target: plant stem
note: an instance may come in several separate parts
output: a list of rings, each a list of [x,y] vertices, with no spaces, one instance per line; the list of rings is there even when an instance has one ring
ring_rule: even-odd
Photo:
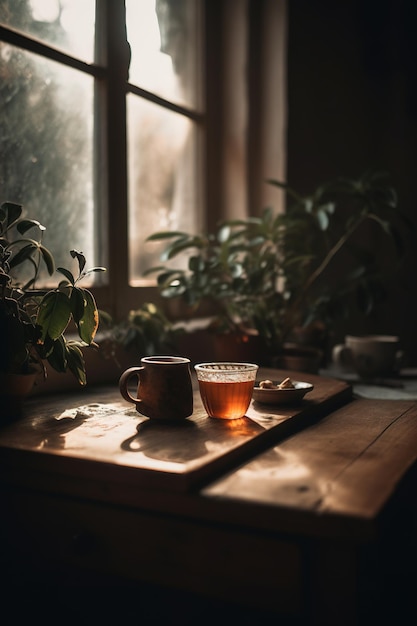
[[[320,264],[309,277],[300,290],[298,297],[293,301],[292,305],[288,309],[282,335],[282,340],[283,342],[291,330],[294,326],[294,321],[295,313],[299,307],[304,298],[306,293],[325,270],[331,261],[338,252],[345,244],[346,242],[363,222],[370,217],[370,214],[365,214],[360,217],[339,239],[329,251],[326,256]]]

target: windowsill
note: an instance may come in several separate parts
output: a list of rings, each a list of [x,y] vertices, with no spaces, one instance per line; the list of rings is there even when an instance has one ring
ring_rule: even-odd
[[[40,376],[31,392],[31,396],[37,396],[55,393],[78,391],[89,387],[110,384],[117,384],[122,371],[135,364],[135,358],[120,349],[115,357],[107,353],[105,344],[98,350],[91,348],[85,348],[83,352],[86,366],[87,386],[81,386],[71,372],[61,373],[57,372],[48,365],[46,366],[47,374],[45,379]]]
[[[212,318],[200,318],[191,320],[184,320],[176,324],[187,331],[177,337],[177,355],[189,358],[192,366],[199,362],[216,361],[229,359],[240,361],[263,362],[265,355],[259,351],[259,345],[255,336],[247,342],[243,342],[232,335],[228,336],[211,332],[208,328]],[[117,385],[122,372],[129,367],[140,364],[141,355],[126,351],[118,345],[115,354],[111,353],[109,342],[99,336],[96,341],[100,346],[98,350],[91,348],[84,348],[84,356],[86,365],[87,387],[112,384]],[[70,371],[64,374],[55,371],[48,366],[46,379],[39,379],[31,395],[35,396],[83,389]]]
[[[98,350],[86,347],[83,351],[86,367],[87,383],[86,387],[113,384],[117,385],[122,372],[129,367],[139,364],[141,356],[125,351],[121,346],[116,347],[115,354],[111,353],[109,342],[105,339],[97,337],[97,342],[100,346]],[[187,320],[177,325],[186,328],[186,332],[178,339],[178,355],[185,356],[193,363],[203,360],[212,360],[215,356],[211,353],[212,335],[206,330],[210,319]],[[36,396],[69,391],[74,391],[84,389],[77,381],[71,372],[63,373],[56,372],[47,363],[47,375],[45,379],[40,376],[30,396]]]

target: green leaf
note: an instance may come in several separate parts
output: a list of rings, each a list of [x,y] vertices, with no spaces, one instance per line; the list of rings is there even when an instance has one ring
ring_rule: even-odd
[[[297,201],[299,202],[302,200],[302,196],[300,194],[290,187],[289,187],[287,183],[282,182],[275,179],[267,179],[266,182],[281,189],[286,192],[289,196],[293,198]]]
[[[257,225],[261,225],[262,223],[262,218],[253,216],[243,219],[231,219],[226,221],[223,225],[228,225],[234,228],[238,226],[241,226],[246,227],[240,232],[245,232],[245,231],[248,226]]]
[[[29,230],[34,227],[36,227],[41,231],[45,231],[46,227],[42,225],[39,221],[30,219],[23,219],[19,221],[19,222],[16,226],[17,230],[20,234],[24,234]]]
[[[96,267],[89,268],[89,269],[85,271],[83,276],[86,276],[92,273],[103,272],[104,272],[108,270],[104,267],[100,266],[94,266]]]
[[[305,198],[303,203],[304,205],[304,209],[307,213],[311,213],[313,211],[314,203],[312,199],[310,198]]]
[[[239,263],[234,263],[236,264],[231,264],[229,269],[232,277],[235,278],[242,276],[243,272],[243,268],[241,264]]]
[[[204,271],[205,265],[204,259],[201,258],[201,256],[191,256],[189,260],[188,266],[191,272],[200,272]]]
[[[21,248],[17,253],[13,255],[9,262],[10,267],[13,268],[22,263],[26,260],[32,257],[33,253],[37,251],[39,247],[36,243],[31,242]]]
[[[82,351],[76,343],[72,342],[68,342],[66,345],[66,350],[68,367],[78,381],[80,385],[85,386],[87,382],[86,376],[85,363]]]
[[[5,221],[5,230],[7,230],[19,219],[21,215],[23,210],[21,205],[15,203],[9,202],[4,202],[1,206],[0,213],[0,217],[1,221]]]
[[[1,287],[5,287],[10,281],[11,279],[9,275],[4,273],[0,268],[0,285]]]
[[[150,236],[145,240],[148,241],[157,241],[172,238],[183,237],[188,238],[189,236],[187,233],[178,231],[162,231],[155,233]]]
[[[95,300],[91,292],[85,289],[79,289],[82,293],[85,302],[84,313],[82,317],[77,324],[80,338],[86,343],[90,345],[92,343],[97,331],[99,322],[99,315]]]
[[[319,225],[320,229],[323,231],[327,230],[327,229],[329,225],[329,220],[327,212],[324,210],[320,209],[317,213],[317,218]]]
[[[61,336],[52,342],[48,350],[47,355],[47,360],[48,362],[54,370],[60,373],[65,373],[67,370],[67,355],[65,347],[65,339]]]
[[[72,272],[67,269],[62,267],[58,267],[57,270],[59,272],[65,276],[69,282],[73,285],[75,284],[75,279],[72,273]]]
[[[58,339],[64,332],[71,318],[71,302],[67,295],[59,291],[49,291],[43,298],[40,305],[37,317],[37,322],[42,328],[42,341],[44,341],[47,335],[52,339]]]
[[[146,276],[152,273],[164,271],[165,270],[165,266],[152,266],[154,267],[149,268],[143,272],[143,276]]]
[[[186,240],[181,239],[169,245],[161,255],[161,260],[169,260],[176,256],[185,250],[192,248],[200,248],[204,247],[204,241],[200,238],[189,238]]]
[[[42,255],[43,260],[47,268],[49,275],[52,275],[55,271],[55,262],[52,254],[47,248],[42,245],[39,245],[39,249]]]
[[[229,225],[223,225],[219,230],[217,236],[218,241],[221,243],[227,242],[229,238],[231,233],[231,229]]]
[[[74,287],[70,296],[72,313],[75,323],[78,324],[83,317],[85,310],[85,306],[86,304],[85,299],[83,294],[83,290],[77,287]]]
[[[253,248],[255,248],[261,245],[265,242],[265,238],[263,235],[259,235],[254,238],[249,240],[248,243],[248,249]],[[238,249],[240,248],[235,248]]]
[[[174,279],[170,282],[167,282],[159,285],[161,291],[161,295],[166,298],[173,298],[186,293],[187,287],[186,280],[184,276],[179,275]]]
[[[184,277],[184,272],[181,270],[169,270],[158,275],[157,282],[160,287],[165,287],[169,285],[175,281],[182,280]]]
[[[86,264],[86,260],[84,254],[75,250],[71,250],[70,253],[72,257],[72,258],[77,259],[79,267],[79,274],[81,274]]]

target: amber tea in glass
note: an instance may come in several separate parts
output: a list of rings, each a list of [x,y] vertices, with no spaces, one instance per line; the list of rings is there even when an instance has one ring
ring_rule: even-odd
[[[225,419],[236,419],[244,416],[249,406],[251,400],[257,372],[259,366],[251,363],[229,362],[213,362],[211,363],[203,363],[195,365],[201,398],[205,409],[210,417]]]

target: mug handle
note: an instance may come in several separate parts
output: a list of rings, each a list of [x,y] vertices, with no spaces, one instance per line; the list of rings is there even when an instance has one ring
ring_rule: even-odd
[[[140,372],[145,369],[143,366],[136,366],[129,368],[123,372],[119,380],[119,389],[122,396],[125,400],[136,405],[140,401],[138,398],[134,398],[129,392],[127,387],[130,380],[135,374],[139,382],[140,380]]]
[[[333,347],[332,354],[332,359],[335,364],[342,367],[347,367],[352,365],[352,354],[351,349],[344,344],[339,344]]]
[[[401,368],[405,366],[405,353],[403,350],[399,350],[396,352],[395,359],[395,371],[398,372]]]

